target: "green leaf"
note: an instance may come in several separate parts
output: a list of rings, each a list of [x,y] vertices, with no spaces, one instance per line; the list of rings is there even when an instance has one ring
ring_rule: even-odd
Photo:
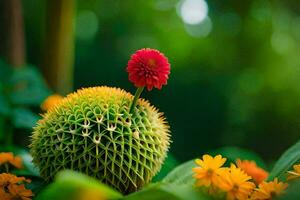
[[[18,128],[26,128],[30,129],[34,126],[35,126],[37,122],[40,118],[39,116],[29,110],[30,109],[24,108],[14,108],[12,114],[12,121],[15,127]]]
[[[168,156],[163,164],[162,168],[158,174],[153,178],[153,182],[156,182],[161,180],[171,171],[177,166],[178,166],[179,163],[172,154],[168,154]]]
[[[28,177],[31,181],[30,183],[26,185],[26,188],[32,190],[32,192],[33,192],[35,196],[38,196],[38,192],[39,194],[47,185],[41,177],[33,176],[26,176],[27,179]]]
[[[50,95],[50,92],[46,84],[41,75],[35,68],[31,67],[27,67],[15,70],[11,79],[11,85],[12,83],[14,89],[13,90],[10,95],[10,100],[11,98],[12,103],[20,105],[40,105],[45,98]]]
[[[192,169],[197,166],[196,165],[194,161],[195,160],[192,160],[182,164],[177,167],[172,171],[163,179],[163,183],[169,183],[181,185],[193,186],[195,180],[193,177],[193,173]]]
[[[88,176],[80,173],[68,170],[64,170],[66,171],[59,172],[55,178],[55,182],[51,184],[38,195],[36,199],[39,200],[50,200],[48,199],[63,200],[69,199],[76,200],[81,200],[88,199],[88,197],[85,198],[81,195],[86,194],[90,194],[96,196],[100,196],[107,200],[112,199],[118,199],[123,198],[121,194],[108,186],[104,184],[99,181]]]
[[[290,182],[288,187],[284,194],[278,197],[277,200],[299,200],[300,198],[300,180],[294,180]]]
[[[180,185],[168,183],[157,183],[150,185],[142,190],[135,193],[129,195],[123,198],[125,200],[177,200],[206,200],[210,199],[210,198],[196,190],[195,188],[187,185]]]
[[[281,180],[284,180],[286,173],[292,166],[300,161],[300,139],[296,144],[291,147],[285,152],[283,154],[280,158],[276,163],[273,168],[269,176],[268,180],[272,180],[276,177],[277,177]]]
[[[258,155],[252,151],[245,149],[244,149],[237,147],[224,147],[210,152],[211,155],[215,155],[219,154],[228,159],[226,163],[229,167],[230,163],[235,163],[237,159],[246,160],[251,160],[256,162],[258,166],[259,166],[266,169],[266,165],[262,158]]]

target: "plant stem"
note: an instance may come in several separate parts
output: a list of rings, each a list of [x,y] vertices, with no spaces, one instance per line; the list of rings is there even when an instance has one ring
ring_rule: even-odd
[[[6,173],[9,173],[9,166],[6,162],[4,165],[5,167]]]
[[[6,123],[6,127],[5,131],[6,135],[5,133],[6,137],[5,138],[6,146],[9,147],[13,145],[13,129],[12,125],[7,118]]]
[[[25,62],[25,49],[24,30],[24,26],[22,10],[22,0],[9,0],[7,1],[0,1],[0,11],[1,19],[0,23],[1,27],[0,38],[0,50],[3,55],[8,63],[13,67],[20,67],[24,66]]]
[[[129,113],[132,113],[135,107],[140,96],[144,89],[144,87],[139,87],[138,89],[137,87],[136,93],[135,93],[133,101],[131,103]]]
[[[44,76],[52,89],[56,92],[65,95],[73,90],[73,82],[74,48],[74,22],[75,8],[76,0],[47,0],[46,7],[47,5],[46,22],[46,29],[44,41],[44,52],[42,65],[42,69]]]

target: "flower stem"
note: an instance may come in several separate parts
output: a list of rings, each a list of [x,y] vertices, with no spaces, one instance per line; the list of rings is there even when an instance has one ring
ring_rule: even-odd
[[[5,163],[4,166],[7,174],[8,172],[9,174],[9,167],[8,163]]]
[[[136,91],[136,93],[135,93],[133,101],[131,103],[129,113],[132,113],[137,103],[137,101],[139,98],[144,89],[144,87],[139,87]]]
[[[8,121],[10,120],[5,120],[6,122],[6,128],[5,126],[6,130],[6,145],[7,147],[11,147],[13,144],[13,131],[12,124]]]

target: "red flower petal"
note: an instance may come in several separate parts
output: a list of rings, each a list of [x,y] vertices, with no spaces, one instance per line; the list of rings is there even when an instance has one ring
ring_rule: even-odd
[[[147,48],[145,49],[141,49],[137,51],[132,55],[130,60],[128,61],[127,70],[129,74],[129,80],[137,87],[146,87],[150,91],[154,87],[160,90],[164,84],[165,86],[169,77],[170,71],[170,65],[167,58],[159,51],[154,49]]]

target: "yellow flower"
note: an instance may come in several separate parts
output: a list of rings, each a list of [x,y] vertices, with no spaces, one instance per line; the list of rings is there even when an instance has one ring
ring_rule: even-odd
[[[277,178],[275,178],[274,181],[268,182],[262,182],[251,196],[251,200],[271,200],[273,199],[284,192],[284,191],[288,186],[288,184],[286,183],[280,182],[279,183]]]
[[[227,193],[226,198],[228,200],[244,200],[248,199],[248,198],[255,187],[254,183],[250,181],[251,177],[247,175],[244,171],[232,164],[229,170],[224,170],[222,174],[220,174],[220,176],[219,181],[217,185],[219,188]]]
[[[202,160],[200,159],[196,159],[195,163],[199,166],[194,168],[193,169],[194,173],[195,171],[194,178],[196,178],[196,185],[199,186],[205,186],[207,187],[211,185],[216,183],[219,175],[224,168],[221,168],[226,161],[226,158],[222,158],[221,154],[214,157],[213,157],[209,155],[203,155]]]
[[[41,108],[43,111],[47,111],[55,107],[58,103],[62,101],[63,97],[57,94],[54,94],[46,98],[46,100],[43,100],[45,101],[41,104]]]
[[[300,164],[296,164],[298,165],[294,165],[293,168],[295,170],[291,171],[288,171],[288,173],[287,180],[291,180],[293,179],[300,178]]]
[[[23,168],[22,161],[21,157],[17,156],[15,156],[10,152],[3,152],[5,153],[0,153],[0,166],[7,164],[9,164],[19,169]]]
[[[29,183],[31,181],[28,179],[23,178],[25,177],[18,177],[14,175],[6,173],[2,173],[1,175],[0,173],[0,194],[1,200],[31,200],[31,198],[33,195],[32,191],[26,189],[23,183],[25,182]]]
[[[243,160],[242,162],[239,158],[237,161],[237,166],[247,173],[248,175],[252,177],[254,181],[258,184],[265,180],[268,176],[268,172],[261,168],[257,166],[255,162],[253,161]]]

